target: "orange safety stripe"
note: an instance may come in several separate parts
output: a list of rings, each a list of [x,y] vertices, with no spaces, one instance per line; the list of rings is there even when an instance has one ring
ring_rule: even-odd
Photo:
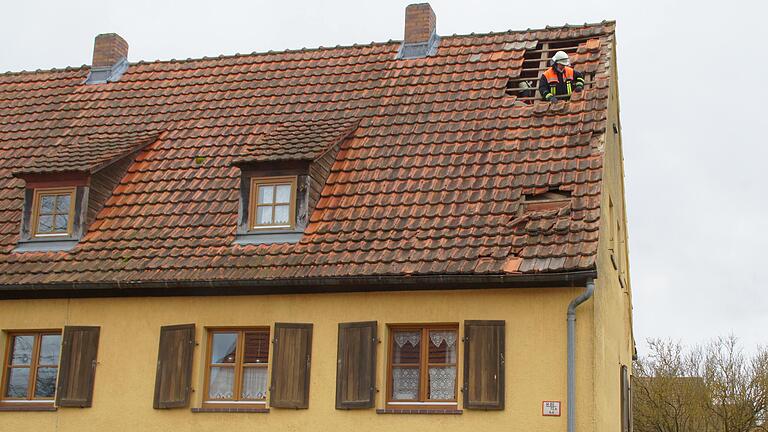
[[[559,82],[557,73],[554,68],[555,67],[551,67],[543,73],[549,83],[555,83]],[[574,78],[574,69],[570,67],[564,67],[564,76],[566,81],[573,80]]]

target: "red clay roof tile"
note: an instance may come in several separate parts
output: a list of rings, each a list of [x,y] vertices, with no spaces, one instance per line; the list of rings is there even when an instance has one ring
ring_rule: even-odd
[[[397,61],[398,42],[176,61],[133,63],[118,82],[84,86],[87,68],[0,74],[0,270],[0,285],[27,283],[208,280],[440,274],[559,272],[594,268],[600,210],[600,187],[614,24],[610,22],[577,27],[477,35],[443,37],[435,57]],[[140,152],[77,246],[69,252],[16,253],[25,183],[11,174],[45,159],[58,169],[91,169],[138,142],[127,137],[104,144],[92,137],[139,135],[147,131],[165,132],[162,138]],[[301,241],[295,244],[234,245],[239,194],[239,170],[231,164],[244,156],[265,160],[312,157],[343,138],[338,155]],[[535,49],[538,41],[590,37],[573,62],[593,75],[591,86],[569,103],[515,106],[515,96],[504,96],[507,78],[519,76],[525,49]],[[573,192],[570,207],[524,210],[522,195],[554,187]],[[81,159],[72,156],[73,145],[94,150]]]

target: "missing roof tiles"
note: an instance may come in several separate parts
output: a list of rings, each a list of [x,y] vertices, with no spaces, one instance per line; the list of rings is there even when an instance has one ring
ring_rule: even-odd
[[[567,190],[562,190],[558,188],[556,189],[551,189],[543,193],[536,193],[528,194],[524,195],[525,201],[528,202],[537,202],[546,201],[565,200],[570,199],[572,195],[571,191]]]
[[[557,51],[564,51],[571,57],[577,69],[579,65],[578,54],[598,49],[600,45],[599,39],[578,38],[580,39],[539,41],[533,46],[529,44],[526,48],[523,58],[523,65],[518,76],[508,79],[505,90],[506,96],[517,96],[517,101],[527,104],[531,104],[538,99],[537,91],[539,77],[550,67],[549,60]],[[590,88],[594,79],[595,73],[585,72],[586,81],[585,88]]]

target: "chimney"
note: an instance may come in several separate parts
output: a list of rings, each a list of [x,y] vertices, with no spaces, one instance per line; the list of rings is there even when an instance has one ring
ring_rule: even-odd
[[[127,56],[128,54],[128,43],[121,37],[113,32],[96,36],[94,43],[93,56],[91,70],[85,84],[97,84],[117,81],[123,73],[127,70],[128,66]]]
[[[439,43],[439,37],[436,33],[436,16],[429,3],[421,3],[408,5],[405,12],[405,19],[404,40],[398,53],[397,59],[405,59],[420,58],[433,55],[437,52],[437,48]]]

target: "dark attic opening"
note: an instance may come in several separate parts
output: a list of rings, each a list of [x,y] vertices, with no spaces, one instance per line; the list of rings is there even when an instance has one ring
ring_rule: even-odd
[[[597,69],[591,62],[599,57],[600,39],[577,38],[573,39],[550,41],[539,41],[533,49],[525,50],[522,68],[519,75],[508,79],[505,92],[509,96],[516,96],[516,100],[527,105],[533,104],[534,101],[542,99],[538,91],[539,79],[546,70],[551,66],[550,61],[556,52],[563,51],[568,54],[575,69],[584,74],[585,78],[585,90],[592,87]]]

